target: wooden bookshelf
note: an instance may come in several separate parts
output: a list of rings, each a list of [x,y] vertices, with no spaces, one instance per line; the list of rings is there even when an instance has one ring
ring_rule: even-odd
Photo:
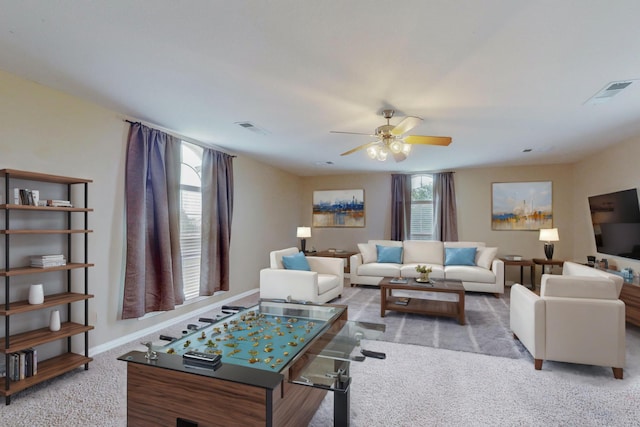
[[[38,183],[61,184],[61,193],[66,193],[66,200],[71,201],[72,186],[80,185],[84,191],[84,197],[74,194],[80,197],[82,206],[65,207],[39,206],[27,204],[0,204],[0,209],[4,216],[4,227],[0,232],[0,237],[4,239],[5,255],[4,268],[0,270],[0,277],[4,278],[5,290],[5,300],[0,305],[0,315],[5,320],[5,336],[0,338],[0,353],[4,353],[6,374],[4,380],[0,383],[0,395],[4,396],[6,405],[10,404],[12,395],[84,365],[85,371],[92,360],[88,354],[89,345],[88,334],[94,327],[88,324],[88,301],[95,296],[88,293],[88,269],[94,265],[88,262],[88,235],[94,231],[88,228],[88,213],[93,212],[87,205],[89,179],[76,178],[10,169],[1,169],[0,178],[4,178],[5,202],[14,201],[14,188],[19,187],[12,181],[29,182],[29,188],[37,188]],[[60,243],[60,254],[66,254],[67,261],[66,265],[43,268],[19,265],[19,257],[11,258],[11,251],[19,246],[22,235],[67,235],[66,243]],[[17,380],[10,378],[9,369],[11,355],[59,340],[66,341],[66,351],[45,360],[38,359],[36,374]],[[52,331],[47,327],[12,333],[11,318],[16,315],[27,316],[42,316],[36,312],[58,306],[67,313],[59,331]],[[43,304],[31,304],[24,300],[9,300],[13,287],[26,286],[23,282],[11,283],[14,276],[35,275],[45,275],[37,280],[44,282],[45,296]],[[58,271],[67,271],[84,269],[84,279],[73,276],[73,280],[84,280],[84,292],[71,292],[72,274],[65,275],[67,292],[47,294],[46,290],[46,274]],[[36,217],[24,214],[29,211],[39,212],[38,217],[45,215],[65,215],[67,225],[71,223],[71,215],[83,215],[79,222],[84,222],[84,228],[37,229]],[[84,245],[84,255],[81,260],[71,260],[71,235],[79,235]],[[71,337],[84,334],[83,356],[73,349]],[[81,322],[72,318],[77,312],[71,310],[71,304],[84,304],[84,315]],[[11,224],[14,219],[20,220],[22,227],[12,229]],[[24,228],[24,222],[34,222],[34,228]],[[31,198],[31,191],[26,191],[29,195],[28,201],[35,203]]]

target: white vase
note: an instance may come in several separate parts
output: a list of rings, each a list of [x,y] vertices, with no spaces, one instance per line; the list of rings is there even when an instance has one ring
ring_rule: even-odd
[[[29,304],[42,304],[44,301],[43,285],[41,284],[31,284],[29,290],[29,295],[28,300]]]
[[[59,331],[61,327],[59,310],[53,310],[51,313],[50,319],[50,323],[49,327],[51,331]]]

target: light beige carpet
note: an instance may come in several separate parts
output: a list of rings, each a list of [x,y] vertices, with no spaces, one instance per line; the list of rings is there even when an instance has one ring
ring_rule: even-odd
[[[609,368],[545,362],[542,371],[535,371],[529,357],[515,358],[490,356],[467,351],[455,351],[427,346],[382,342],[366,343],[367,348],[388,353],[386,360],[368,359],[362,363],[352,362],[351,426],[473,426],[496,425],[541,426],[624,426],[637,425],[640,418],[640,329],[627,327],[627,366],[624,380],[614,380]],[[88,371],[80,369],[17,394],[10,405],[0,409],[0,426],[126,426],[126,364],[116,360],[119,356],[133,349],[144,349],[138,342],[148,339],[157,340],[159,333],[179,333],[190,320],[136,341],[96,356]],[[332,395],[329,393],[310,425],[317,427],[332,426]],[[215,315],[218,311],[201,315]]]

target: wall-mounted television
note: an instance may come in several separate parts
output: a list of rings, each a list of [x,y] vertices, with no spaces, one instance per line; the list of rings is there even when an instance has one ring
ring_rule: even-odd
[[[598,253],[640,260],[640,208],[636,189],[627,190],[588,197],[596,245]]]

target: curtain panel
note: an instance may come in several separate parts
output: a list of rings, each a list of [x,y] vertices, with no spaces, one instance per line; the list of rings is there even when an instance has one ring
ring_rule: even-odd
[[[127,151],[125,184],[126,214],[126,265],[122,317],[124,319],[140,317],[149,312],[171,310],[184,302],[180,243],[179,211],[180,171],[180,139],[138,123],[131,123]]]
[[[391,224],[391,240],[402,241],[408,239],[410,235],[411,213],[411,175],[405,174],[392,174],[392,201]]]
[[[457,214],[453,172],[433,173],[434,211],[434,240],[447,241],[458,241]]]
[[[213,295],[214,291],[229,290],[230,249],[231,231],[233,208],[233,156],[210,149],[205,148],[203,152],[202,167],[202,234],[200,284],[200,295],[205,296]]]

